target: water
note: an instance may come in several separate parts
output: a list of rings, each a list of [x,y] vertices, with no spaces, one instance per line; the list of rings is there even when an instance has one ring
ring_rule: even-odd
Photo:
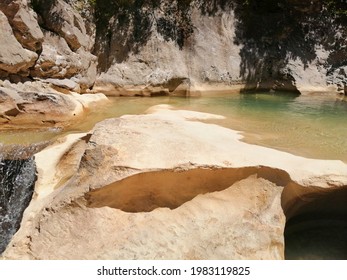
[[[121,97],[117,98],[112,98],[110,103],[102,108],[91,108],[83,122],[72,124],[66,130],[53,129],[37,131],[23,131],[0,133],[0,143],[31,143],[46,140],[54,139],[62,135],[74,132],[88,131],[98,122],[106,118],[118,117],[125,114],[142,114],[150,107],[159,104],[170,104],[176,109],[192,110],[224,115],[227,119],[213,122],[242,132],[245,142],[256,144],[311,158],[326,159],[338,159],[347,162],[347,101],[334,97],[329,97],[317,95],[313,96],[294,96],[289,94],[236,94],[187,98],[172,97],[130,98]]]

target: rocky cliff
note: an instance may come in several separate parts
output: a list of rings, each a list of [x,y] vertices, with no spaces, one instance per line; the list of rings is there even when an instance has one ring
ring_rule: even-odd
[[[207,89],[210,84],[223,84],[227,86],[243,83],[247,89],[270,90],[268,89],[311,91],[343,91],[346,81],[346,1],[326,1],[322,0],[310,1],[283,1],[266,0],[262,1],[220,0],[194,0],[156,1],[135,0],[131,1],[97,1],[96,42],[95,54],[98,55],[100,74],[96,85],[113,85],[121,87],[133,85],[166,85],[172,93],[180,80],[185,89]]]
[[[43,1],[38,0],[2,0],[0,4],[0,38],[2,46],[0,53],[0,78],[9,80],[14,83],[53,78],[55,82],[70,90],[83,92],[89,89],[116,94],[176,94],[181,95],[222,85],[230,88],[240,84],[245,90],[286,90],[306,92],[315,91],[344,91],[347,83],[347,45],[346,41],[347,5],[345,0],[332,1],[328,0],[301,1],[291,0],[247,0],[177,0],[173,1],[145,0],[120,1],[56,0]],[[69,79],[74,83],[60,82],[55,79]]]

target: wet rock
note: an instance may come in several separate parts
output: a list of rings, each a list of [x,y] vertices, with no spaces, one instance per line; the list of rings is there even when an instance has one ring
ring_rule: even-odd
[[[36,179],[36,172],[35,163],[32,158],[26,159],[17,159],[11,160],[2,158],[1,149],[0,150],[0,190],[1,188],[0,197],[0,254],[3,252],[13,236],[20,226],[22,216],[24,211],[31,201],[32,196]]]

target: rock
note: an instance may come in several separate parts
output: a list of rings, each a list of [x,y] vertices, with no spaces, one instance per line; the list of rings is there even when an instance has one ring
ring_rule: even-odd
[[[0,116],[8,121],[10,117],[14,117],[18,115],[21,112],[17,105],[16,100],[20,100],[22,101],[21,97],[18,95],[16,91],[0,87]]]
[[[166,85],[168,81],[183,78],[189,79],[189,90],[182,89],[181,93],[195,94],[203,89],[217,84],[234,91],[234,85],[243,85],[243,91],[288,91],[296,94],[314,92],[335,93],[343,88],[346,76],[338,73],[346,67],[346,33],[343,4],[334,4],[334,10],[326,1],[316,0],[314,5],[294,0],[278,3],[273,0],[268,0],[266,5],[245,5],[243,1],[194,1],[187,1],[185,6],[177,0],[169,2],[162,1],[158,4],[150,1],[112,4],[112,12],[108,12],[111,5],[106,1],[99,1],[95,52],[98,56],[100,74],[95,84],[96,90],[107,89],[109,94],[118,95],[123,87],[129,96],[135,91],[140,95],[146,95],[140,90]],[[280,24],[273,26],[273,18],[267,17],[270,7],[274,7],[272,12]],[[131,86],[135,86],[134,90],[127,90]],[[255,23],[258,28],[256,33],[254,27]]]
[[[75,82],[81,83],[82,87],[90,87],[94,82],[96,74],[96,64],[95,66],[96,57],[88,52],[84,51],[82,48],[75,52],[71,51],[64,39],[50,32],[45,32],[45,38],[42,52],[34,67],[31,71],[32,76],[43,78],[66,79],[71,78],[75,76]]]
[[[175,95],[188,95],[214,84],[222,84],[226,88],[233,89],[234,85],[241,82],[240,73],[240,67],[241,59],[239,54],[241,47],[232,43],[235,33],[235,18],[233,13],[218,13],[213,17],[203,14],[196,8],[191,10],[191,18],[194,31],[186,46],[180,49],[176,42],[165,39],[153,26],[147,42],[136,52],[130,52],[128,56],[120,56],[124,53],[121,51],[124,46],[120,44],[121,40],[119,34],[113,32],[109,44],[111,53],[107,53],[108,49],[102,49],[103,45],[96,44],[96,48],[99,55],[99,68],[103,70],[96,80],[95,87],[96,92],[107,88],[109,94],[118,94],[120,88],[128,88],[132,86],[140,86],[144,89],[149,86],[169,88],[170,94]],[[172,86],[179,81],[185,81],[173,94]],[[165,18],[161,11],[156,11],[156,16]]]
[[[7,16],[9,23],[8,25],[5,15],[1,21],[2,35],[1,41],[8,42],[0,52],[0,77],[8,78],[13,82],[23,82],[22,76],[28,76],[30,70],[30,76],[42,78],[65,79],[74,78],[69,84],[76,83],[80,85],[73,88],[74,90],[84,92],[93,86],[96,76],[96,57],[89,52],[94,44],[93,34],[88,35],[82,18],[71,6],[63,1],[34,1],[33,5],[40,18],[40,23],[44,29],[44,35],[39,26],[36,13],[28,6],[27,1],[10,1],[6,0],[0,4],[0,8]],[[21,43],[24,48],[40,53],[39,57],[35,54],[23,49],[13,36],[11,26],[17,40]],[[13,75],[9,77],[9,73],[18,73],[18,75]]]
[[[79,85],[81,90],[81,92],[85,92],[87,90],[92,88],[95,82],[97,75],[97,60],[96,56],[88,54],[89,53],[84,53],[81,51],[82,62],[84,62],[83,67],[82,66],[83,71],[75,76],[74,79]]]
[[[37,10],[42,18],[43,22],[43,26],[46,30],[50,30],[54,32],[60,36],[65,39],[72,51],[77,51],[80,47],[84,47],[85,49],[90,50],[93,45],[93,43],[87,33],[84,22],[80,14],[73,9],[70,5],[65,2],[61,0],[51,0],[47,1],[39,0],[34,2],[36,2]]]
[[[38,56],[37,54],[31,51],[24,49],[17,40],[14,36],[11,27],[8,22],[7,18],[4,13],[0,11],[0,41],[3,42],[0,51],[0,70],[10,73],[20,73],[26,75],[29,68],[33,66]]]
[[[72,91],[78,87],[78,84],[75,82],[71,80],[67,79],[46,79],[45,82],[51,83],[53,85],[57,87],[67,89]]]
[[[35,52],[40,51],[42,46],[43,34],[37,22],[37,16],[35,12],[30,8],[28,6],[27,0],[15,1],[9,0],[5,0],[0,2],[0,10],[6,15],[13,30],[14,35],[23,47]]]
[[[307,159],[286,153],[241,142],[241,137],[237,132],[214,125],[196,121],[218,118],[222,116],[181,110],[172,110],[166,105],[152,107],[147,115],[131,116],[105,120],[96,125],[92,132],[86,135],[72,135],[59,141],[37,154],[38,182],[35,187],[35,195],[24,215],[21,227],[3,254],[4,259],[232,259],[284,259],[284,241],[283,236],[285,221],[284,212],[291,216],[298,211],[292,198],[297,194],[313,192],[318,189],[325,192],[347,185],[347,165],[339,161],[330,161]],[[53,161],[49,164],[45,163],[48,157]],[[283,198],[282,189],[287,196]]]
[[[26,92],[11,90],[4,88],[0,88],[6,102],[5,104],[10,104],[12,109],[10,110],[3,109],[2,114],[9,118],[9,125],[25,125],[29,126],[30,124],[35,126],[45,125],[51,126],[57,123],[67,121],[70,119],[77,118],[76,116],[81,114],[83,110],[81,104],[78,106],[77,102],[73,102],[72,98],[69,97],[62,94],[54,93],[43,93],[26,91]],[[11,113],[14,109],[18,109],[15,114]]]
[[[326,67],[327,61],[329,57],[330,52],[326,50],[321,47],[316,47],[315,51],[317,57],[313,60],[307,65],[304,64],[301,59],[297,58],[294,60],[290,58],[286,67],[293,76],[295,80],[295,84],[297,88],[301,94],[308,94],[314,92],[336,92],[337,90],[336,83],[339,81],[335,78],[332,82],[328,75],[328,70]]]
[[[13,236],[20,226],[22,215],[24,211],[29,204],[31,200],[36,178],[36,172],[34,158],[24,159],[14,159],[2,158],[3,154],[1,152],[0,161],[0,171],[1,177],[0,186],[1,190],[0,199],[0,253],[2,253]]]
[[[157,209],[149,213],[126,213],[117,209],[107,207],[99,208],[82,208],[77,206],[72,209],[66,208],[55,214],[48,212],[45,220],[41,222],[39,236],[33,236],[33,241],[29,243],[36,258],[45,259],[140,259],[283,259],[283,250],[282,229],[280,225],[284,222],[284,216],[281,212],[279,200],[281,189],[265,181],[251,179],[246,179],[223,191],[199,196],[174,210],[166,208]],[[258,197],[261,193],[263,200],[259,202]],[[273,202],[270,207],[267,203]],[[51,244],[46,247],[42,244]]]
[[[0,85],[0,119],[3,124],[4,129],[24,127],[26,129],[30,128],[51,127],[62,127],[67,126],[73,122],[79,121],[86,109],[92,104],[106,102],[107,98],[102,94],[88,94],[82,95],[76,94],[63,94],[53,89],[48,85],[40,82],[24,83],[17,84],[3,83],[2,88]]]

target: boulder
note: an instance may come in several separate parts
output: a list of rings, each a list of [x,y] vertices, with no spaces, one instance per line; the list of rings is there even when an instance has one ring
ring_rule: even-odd
[[[46,79],[45,82],[47,82],[51,84],[56,87],[65,89],[69,90],[73,90],[77,88],[78,86],[79,85],[75,82],[71,80],[67,79]]]
[[[5,0],[0,2],[0,9],[7,17],[9,22],[12,27],[14,35],[23,47],[35,52],[40,51],[42,46],[43,34],[38,24],[37,20],[37,16],[35,12],[29,7],[26,0],[17,1],[9,0]]]
[[[0,87],[0,93],[5,101],[2,105],[2,110],[1,114],[9,120],[9,124],[26,125],[35,124],[36,126],[41,125],[46,125],[51,126],[56,123],[66,121],[76,116],[78,112],[82,110],[82,108],[78,108],[77,104],[72,101],[69,97],[62,94],[54,93],[45,93],[22,91],[17,91],[12,89]]]
[[[93,84],[96,76],[96,57],[90,53],[81,48],[76,52],[71,51],[71,50],[64,39],[49,31],[44,31],[45,38],[43,44],[42,52],[31,72],[32,76],[43,78],[66,79],[76,76],[75,78],[75,82],[80,83],[89,87]]]
[[[61,0],[48,0],[50,1],[37,0],[36,3],[37,11],[40,15],[43,21],[42,25],[46,30],[50,30],[65,39],[68,45],[72,51],[77,51],[81,47],[90,50],[93,45],[91,38],[87,34],[86,28],[83,20],[80,14],[76,11],[68,4]]]
[[[24,75],[28,75],[28,69],[34,65],[36,60],[38,56],[36,53],[23,48],[19,42],[18,42],[13,33],[10,25],[7,18],[4,13],[0,11],[0,41],[2,44],[0,50],[0,70],[9,73],[20,73]]]

